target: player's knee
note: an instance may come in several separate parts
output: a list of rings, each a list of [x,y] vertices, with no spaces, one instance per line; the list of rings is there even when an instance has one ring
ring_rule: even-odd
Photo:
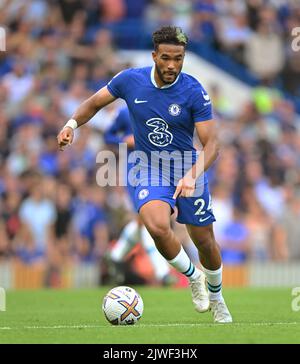
[[[209,235],[208,235],[204,237],[203,238],[198,240],[197,244],[197,248],[201,251],[207,251],[205,252],[213,251],[216,247],[217,244],[213,236]]]
[[[211,225],[206,226],[198,228],[194,228],[192,229],[188,228],[190,236],[197,247],[197,248],[210,249],[214,247],[217,244],[214,235],[213,230]]]
[[[192,238],[198,248],[198,249],[205,250],[210,250],[214,248],[216,244],[216,243],[213,232],[212,233],[211,229],[202,229],[200,233],[193,234]]]
[[[199,241],[199,243],[201,246],[209,248],[214,246],[216,242],[215,241],[212,236],[207,236],[203,238]]]
[[[149,222],[146,227],[147,227],[147,229],[154,240],[160,240],[165,238],[169,235],[170,231],[170,227],[169,224],[161,222]]]

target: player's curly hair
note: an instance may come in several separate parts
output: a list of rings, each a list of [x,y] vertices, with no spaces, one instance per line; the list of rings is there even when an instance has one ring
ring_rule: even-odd
[[[170,44],[186,46],[188,42],[188,38],[186,34],[184,33],[180,27],[172,26],[164,26],[154,32],[152,36],[153,43],[154,45],[154,49],[157,50],[160,43],[161,44]]]

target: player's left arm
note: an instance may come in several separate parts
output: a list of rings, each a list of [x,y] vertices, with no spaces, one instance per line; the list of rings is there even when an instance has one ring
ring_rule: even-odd
[[[193,176],[197,179],[200,175],[206,171],[217,158],[219,153],[220,147],[217,130],[217,122],[213,119],[209,120],[195,123],[196,131],[203,148],[202,152],[203,158],[199,158],[195,164],[192,168]]]
[[[219,153],[219,144],[217,132],[216,122],[213,118],[209,120],[195,123],[197,134],[203,147],[202,153],[190,170],[186,174],[178,183],[175,193],[173,197],[175,200],[177,196],[187,197],[191,197],[194,193],[196,180],[201,175],[207,170],[216,159]]]

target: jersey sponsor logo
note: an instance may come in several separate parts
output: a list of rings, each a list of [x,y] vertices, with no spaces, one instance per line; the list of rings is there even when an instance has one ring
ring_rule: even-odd
[[[138,196],[139,199],[141,200],[146,198],[149,194],[149,190],[147,189],[141,189],[143,190],[139,191]]]
[[[145,100],[138,100],[137,97],[134,101],[135,104],[147,103],[149,101]]]
[[[170,144],[172,144],[171,143],[173,139],[173,135],[168,130],[168,124],[163,119],[159,118],[152,118],[146,121],[146,125],[150,126],[154,130],[148,134],[148,139],[152,144],[160,147],[164,147]]]
[[[170,105],[168,110],[170,115],[174,116],[178,116],[181,112],[181,107],[177,104],[172,104]]]

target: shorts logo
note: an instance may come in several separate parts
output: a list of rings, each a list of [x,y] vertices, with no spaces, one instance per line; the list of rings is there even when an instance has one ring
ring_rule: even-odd
[[[143,189],[139,192],[138,197],[140,200],[141,200],[146,198],[149,194],[149,190],[147,189]]]
[[[174,116],[178,116],[181,112],[181,107],[177,104],[172,104],[170,105],[168,110],[170,115]]]

